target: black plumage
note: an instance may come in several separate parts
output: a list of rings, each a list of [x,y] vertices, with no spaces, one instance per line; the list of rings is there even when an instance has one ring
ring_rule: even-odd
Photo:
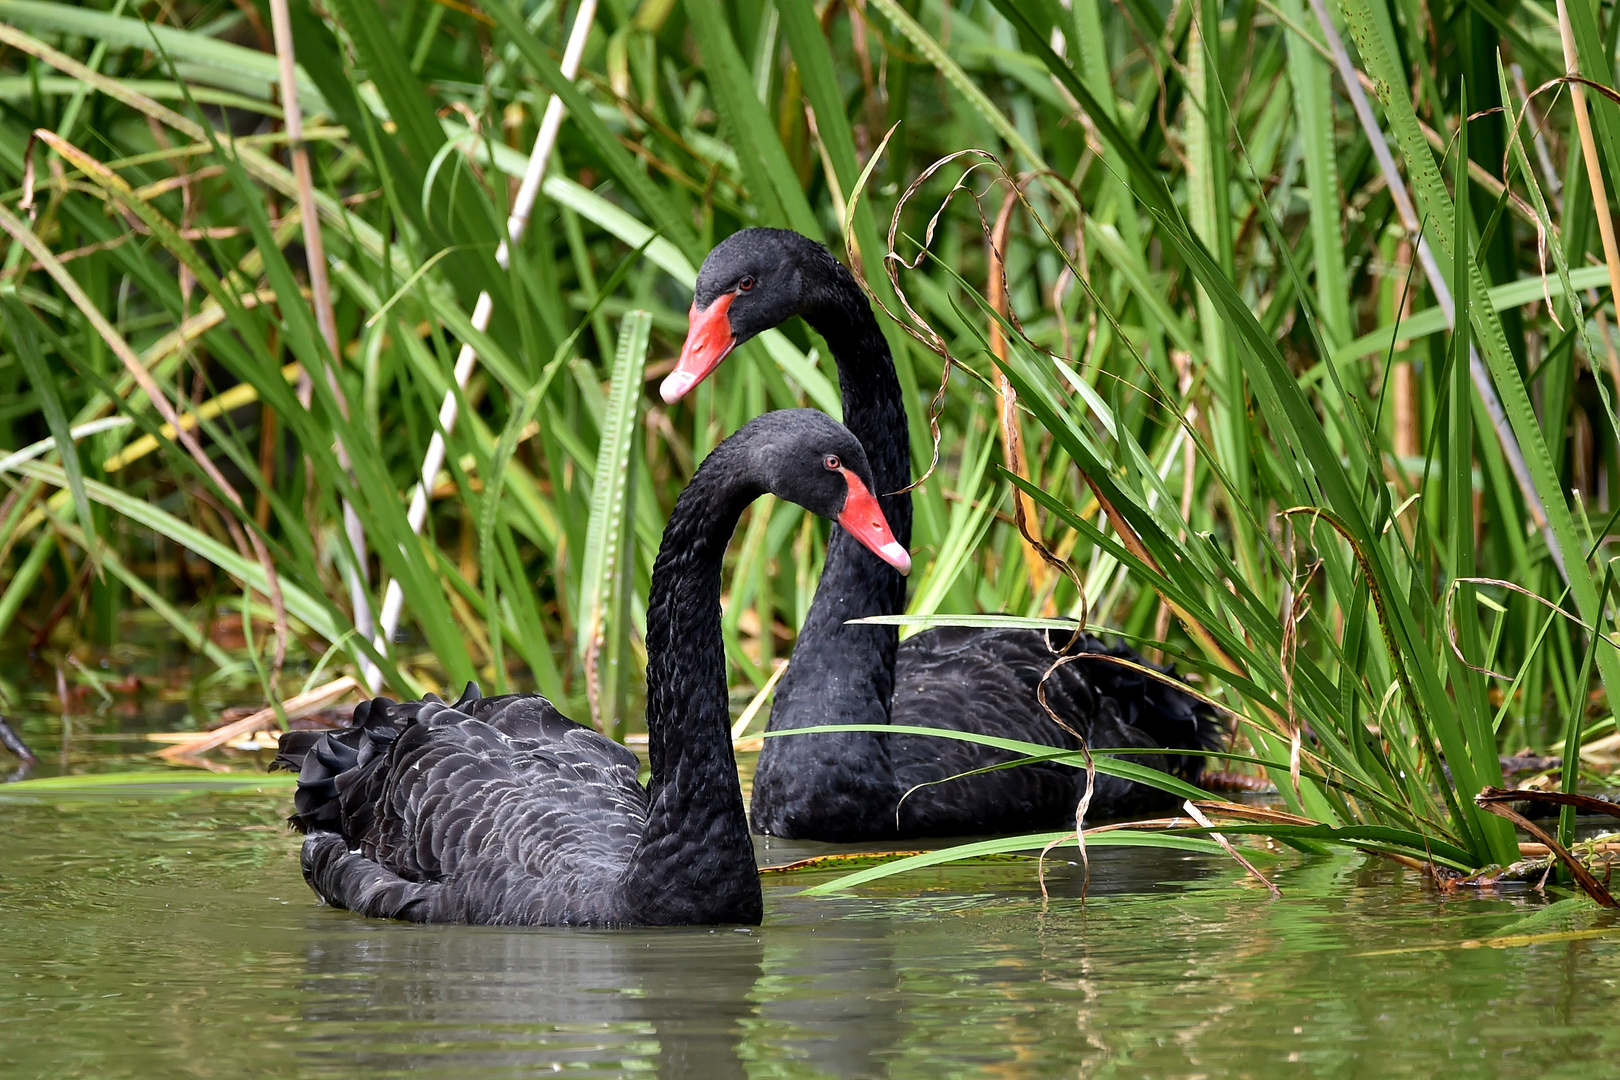
[[[435,697],[399,704],[379,698],[357,707],[353,727],[337,732],[291,732],[282,737],[278,763],[300,771],[292,823],[306,834],[301,860],[306,880],[326,902],[368,915],[425,922],[546,925],[662,925],[760,922],[761,894],[731,747],[720,607],[721,569],[725,549],[743,508],[767,490],[825,516],[837,516],[852,491],[842,469],[872,484],[862,447],[847,430],[819,412],[795,410],[759,417],[713,451],[676,502],[655,561],[647,617],[650,783],[638,784],[636,755],[593,730],[572,722],[538,694],[484,698],[472,686],[453,704]]]
[[[905,583],[896,571],[835,527],[815,598],[775,697],[767,731],[852,723],[933,726],[1074,749],[1077,740],[1040,708],[1036,688],[1057,657],[1040,632],[1021,630],[932,630],[900,642],[893,627],[848,625],[848,620],[904,611]],[[959,741],[903,735],[843,733],[767,738],[755,776],[751,810],[754,830],[778,836],[848,842],[899,836],[958,835],[1053,826],[1072,821],[1084,773],[1058,764],[1026,766],[938,783],[950,777],[1010,759],[1005,752]],[[866,447],[882,509],[900,543],[909,547],[912,519],[910,494],[894,494],[911,482],[905,402],[889,349],[866,297],[849,272],[821,245],[788,230],[750,229],[731,235],[711,252],[697,278],[694,312],[724,310],[732,333],[729,348],[798,314],[824,337],[837,364],[846,425]],[[1048,699],[1064,722],[1094,745],[1207,750],[1220,739],[1212,711],[1183,692],[1106,661],[1077,659],[1059,668],[1048,680]],[[1162,804],[1166,796],[1143,786],[1100,777],[1090,810],[1095,817],[1119,816]],[[1199,775],[1201,756],[1144,755],[1139,760],[1190,778]],[[1077,648],[1153,666],[1127,647],[1086,638]]]

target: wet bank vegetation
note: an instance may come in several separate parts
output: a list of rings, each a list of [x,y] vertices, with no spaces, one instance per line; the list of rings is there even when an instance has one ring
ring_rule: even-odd
[[[838,384],[824,343],[796,322],[762,336],[676,407],[651,392],[681,347],[695,269],[714,242],[749,224],[794,228],[841,253],[880,307],[911,412],[916,568],[903,632],[992,612],[1064,631],[1079,621],[1177,665],[1227,720],[1231,739],[1212,769],[1277,791],[1264,811],[1149,775],[1194,804],[1177,820],[1089,839],[1198,848],[1253,832],[1305,850],[1343,843],[1396,856],[1447,881],[1574,845],[1574,795],[1607,777],[1620,748],[1605,685],[1620,685],[1611,543],[1620,506],[1620,350],[1614,303],[1620,260],[1610,216],[1620,135],[1614,62],[1620,15],[1588,0],[1119,0],[604,0],[600,3],[329,0],[315,3],[0,0],[0,637],[37,658],[0,685],[10,699],[99,679],[98,650],[159,629],[185,644],[192,679],[254,688],[271,705],[177,756],[295,720],[361,686],[399,696],[480,683],[537,689],[620,738],[634,735],[649,568],[674,495],[715,442],[764,409],[810,405],[839,416]],[[749,513],[733,546],[724,627],[742,740],[750,739],[815,588],[827,532],[796,507],[765,500]],[[1523,850],[1504,788],[1525,785],[1564,799]],[[976,844],[967,854],[1036,848],[1073,832]],[[1097,768],[1148,775],[1099,752]],[[841,884],[917,864],[867,867]]]

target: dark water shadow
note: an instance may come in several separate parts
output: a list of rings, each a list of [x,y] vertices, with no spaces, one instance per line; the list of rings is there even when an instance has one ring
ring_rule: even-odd
[[[588,1075],[652,1070],[660,1077],[729,1079],[746,1075],[739,1052],[744,1020],[755,1010],[752,994],[760,977],[763,948],[760,932],[754,929],[597,931],[471,927],[421,927],[365,922],[342,912],[323,912],[311,919],[307,951],[306,1041],[298,1049],[306,1065],[338,1072],[475,1076],[529,1075],[554,1069]]]
[[[818,919],[816,925],[786,926],[766,935],[765,975],[759,996],[758,1023],[776,1052],[821,1075],[855,1078],[885,1075],[885,1059],[906,1034],[905,1008],[896,961],[895,926],[877,919]]]

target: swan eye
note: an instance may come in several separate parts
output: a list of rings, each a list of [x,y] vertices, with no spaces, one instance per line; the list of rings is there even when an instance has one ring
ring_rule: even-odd
[[[824,462],[825,467],[829,471],[835,472],[841,469],[841,462],[838,456],[829,454],[825,457]]]
[[[756,282],[753,276],[749,275],[745,275],[738,281],[737,286],[738,291],[743,292],[751,291],[754,287]]]

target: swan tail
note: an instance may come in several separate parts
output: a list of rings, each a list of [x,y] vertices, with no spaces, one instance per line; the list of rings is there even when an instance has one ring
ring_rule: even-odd
[[[375,801],[387,777],[388,753],[403,733],[415,723],[432,723],[437,716],[460,719],[482,696],[476,684],[470,682],[456,702],[447,703],[432,693],[420,700],[400,704],[386,698],[375,698],[356,705],[351,727],[328,731],[288,732],[280,738],[276,764],[299,772],[294,811],[288,824],[301,832],[325,831],[337,833],[353,843],[369,839],[375,822]]]
[[[396,714],[394,702],[380,697],[356,705],[353,724],[347,728],[328,731],[288,732],[281,736],[276,764],[299,771],[294,814],[289,817],[289,825],[301,832],[325,831],[346,833],[341,794],[353,786],[359,773],[372,771],[366,767],[380,762],[409,720]]]
[[[277,753],[269,767],[270,771],[283,770],[296,773],[301,772],[305,758],[314,745],[326,736],[329,732],[321,730],[298,730],[281,733],[278,743]]]

